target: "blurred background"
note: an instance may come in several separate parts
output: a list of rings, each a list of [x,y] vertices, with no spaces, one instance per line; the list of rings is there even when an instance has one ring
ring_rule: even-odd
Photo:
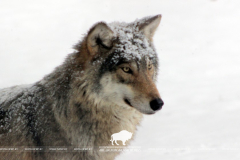
[[[132,22],[136,19],[151,15],[162,14],[162,20],[154,38],[154,43],[160,59],[160,74],[158,80],[158,87],[165,104],[162,110],[154,115],[144,117],[143,121],[131,146],[141,146],[140,152],[126,152],[120,155],[117,160],[131,159],[135,160],[157,160],[161,159],[168,160],[176,159],[181,160],[223,160],[228,159],[235,160],[240,159],[240,47],[240,1],[234,0],[204,0],[186,1],[172,0],[167,1],[161,0],[114,0],[90,0],[86,1],[78,0],[43,0],[39,1],[25,0],[1,0],[0,5],[0,88],[16,85],[33,83],[39,80],[63,62],[67,54],[73,52],[72,46],[79,41],[93,24],[99,21],[111,22],[116,21]]]

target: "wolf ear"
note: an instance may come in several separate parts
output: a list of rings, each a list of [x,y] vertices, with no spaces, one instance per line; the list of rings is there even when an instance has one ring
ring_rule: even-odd
[[[156,16],[144,18],[139,21],[138,26],[140,31],[142,31],[147,38],[152,41],[153,36],[156,30],[160,23],[161,19],[162,16],[160,15],[156,15]]]
[[[93,56],[95,55],[111,49],[112,47],[113,32],[105,23],[101,22],[92,27],[92,28],[89,32],[87,36],[87,47],[91,55]]]

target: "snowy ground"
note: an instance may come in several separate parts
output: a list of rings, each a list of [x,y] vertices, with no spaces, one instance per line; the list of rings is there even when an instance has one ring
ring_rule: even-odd
[[[123,154],[116,159],[119,160],[131,159],[170,160],[174,159],[183,160],[223,160],[227,159],[236,160],[240,158],[240,52],[239,44],[240,40],[240,1],[234,0],[205,0],[185,1],[173,0],[167,1],[153,0],[149,1],[139,0],[104,1],[90,0],[86,1],[72,0],[65,1],[49,0],[34,1],[26,0],[0,0],[0,89],[14,85],[33,83],[52,71],[54,67],[62,63],[66,54],[72,52],[71,46],[77,42],[89,28],[93,24],[99,21],[125,21],[129,22],[142,17],[161,13],[163,17],[159,28],[154,38],[156,48],[159,54],[161,64],[158,85],[161,94],[165,103],[163,109],[157,114],[150,116],[146,116],[140,127],[132,146],[141,146],[142,150],[138,153],[131,152]]]

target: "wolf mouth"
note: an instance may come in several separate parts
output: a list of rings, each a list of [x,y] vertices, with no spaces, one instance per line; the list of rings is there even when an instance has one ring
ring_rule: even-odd
[[[129,101],[129,100],[125,98],[124,100],[126,104],[127,104],[131,107],[133,107]]]

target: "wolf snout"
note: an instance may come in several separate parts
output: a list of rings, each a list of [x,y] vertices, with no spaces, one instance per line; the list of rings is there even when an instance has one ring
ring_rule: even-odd
[[[155,99],[150,102],[150,106],[153,111],[156,111],[161,109],[164,104],[165,103],[161,100],[163,99],[158,98],[156,99]]]

